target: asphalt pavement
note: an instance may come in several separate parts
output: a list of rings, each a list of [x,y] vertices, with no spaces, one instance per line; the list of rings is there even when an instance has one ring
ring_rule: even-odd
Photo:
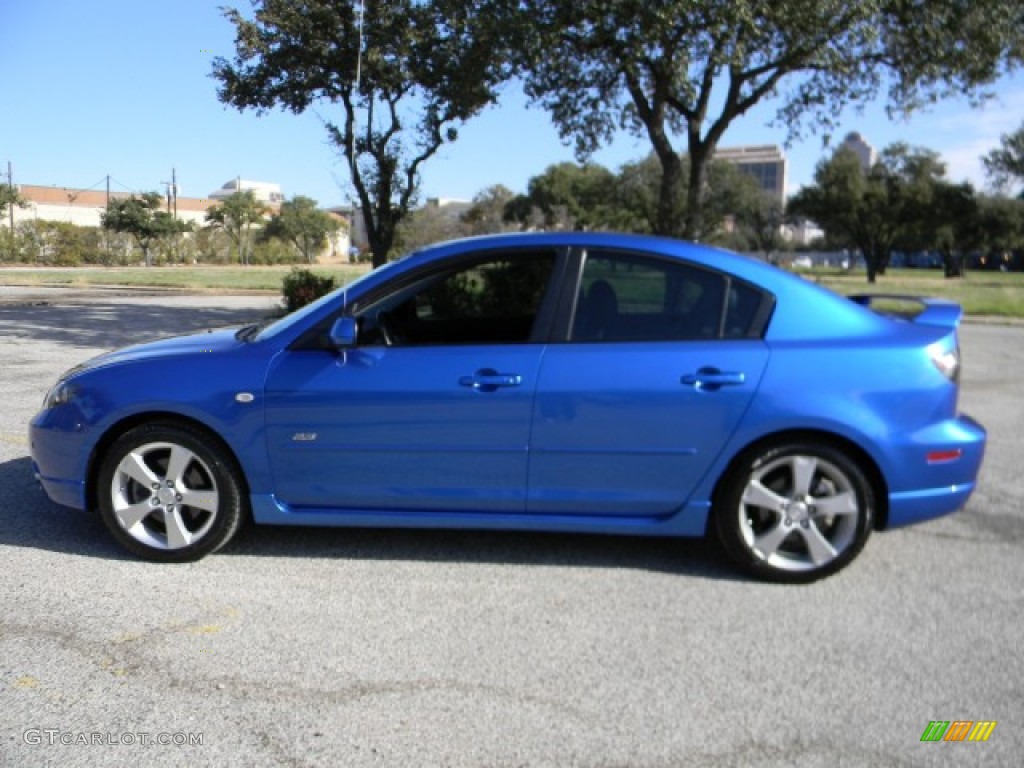
[[[706,542],[506,533],[249,528],[223,551],[192,565],[164,566],[138,561],[120,549],[94,517],[49,503],[31,478],[26,426],[59,372],[101,351],[141,339],[256,320],[272,310],[272,299],[256,297],[74,297],[50,295],[0,305],[0,763],[6,766],[674,766],[1018,766],[1024,753],[1024,552],[1024,404],[1024,327],[965,325],[962,407],[989,427],[990,443],[979,489],[963,512],[927,524],[873,535],[857,562],[832,578],[804,587],[766,585],[744,579]],[[931,720],[990,720],[998,723],[985,743],[923,743],[921,737]]]

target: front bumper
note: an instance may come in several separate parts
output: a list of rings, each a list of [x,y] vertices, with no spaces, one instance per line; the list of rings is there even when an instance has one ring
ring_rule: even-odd
[[[29,441],[34,473],[48,497],[55,503],[84,510],[87,506],[85,481],[87,469],[88,452],[86,448],[86,436],[80,422],[67,423],[62,412],[67,409],[58,408],[40,411],[29,424]]]

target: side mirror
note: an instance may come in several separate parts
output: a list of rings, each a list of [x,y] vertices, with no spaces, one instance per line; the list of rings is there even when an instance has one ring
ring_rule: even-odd
[[[334,321],[329,334],[329,339],[332,346],[337,349],[349,348],[355,346],[358,331],[356,318],[349,316],[343,316]]]

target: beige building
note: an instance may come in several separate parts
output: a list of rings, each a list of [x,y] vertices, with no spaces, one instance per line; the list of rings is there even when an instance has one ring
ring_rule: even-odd
[[[106,208],[108,197],[105,191],[75,189],[63,187],[50,187],[31,185],[19,185],[18,189],[21,196],[28,204],[24,207],[14,206],[14,222],[37,220],[62,221],[80,226],[97,227],[101,226],[101,215]],[[176,216],[182,220],[192,222],[197,226],[204,226],[206,210],[217,204],[215,200],[179,197],[176,201]],[[108,198],[112,200],[129,198],[131,194],[122,192],[111,192]],[[175,206],[172,202],[168,210],[175,211]]]
[[[25,207],[13,206],[13,222],[15,226],[21,222],[38,220],[63,222],[86,227],[101,227],[101,215],[106,209],[109,195],[104,191],[22,184],[15,187],[26,203]],[[180,220],[192,223],[197,229],[207,225],[206,214],[209,209],[219,204],[219,200],[234,194],[235,188],[226,191],[229,185],[234,186],[235,182],[230,182],[206,198],[179,197],[175,200],[165,201],[164,209],[173,214]],[[331,215],[343,222],[343,227],[333,238],[321,256],[321,260],[346,260],[350,249],[348,219],[332,211]],[[257,197],[276,213],[282,200],[279,185],[241,180],[242,190],[253,189]],[[126,199],[132,195],[124,192],[110,192],[109,200]],[[0,224],[7,225],[10,220],[8,213]]]
[[[785,204],[787,184],[787,160],[780,146],[774,145],[753,145],[718,149],[714,154],[714,159],[734,162],[742,172],[753,177],[763,191],[776,195],[781,203]]]

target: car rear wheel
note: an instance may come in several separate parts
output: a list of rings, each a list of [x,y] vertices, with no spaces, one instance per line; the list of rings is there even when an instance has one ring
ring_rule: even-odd
[[[756,451],[740,459],[724,484],[715,504],[714,519],[717,536],[729,556],[749,573],[763,579],[792,583],[810,582],[836,572],[855,558],[866,542],[872,528],[875,502],[872,488],[858,464],[842,451],[822,443],[790,443]]]
[[[184,562],[196,560],[222,547],[237,531],[243,516],[243,498],[240,472],[227,452],[202,432],[184,425],[150,424],[134,428],[114,442],[103,459],[98,478],[99,505],[101,517],[116,539],[129,550],[146,559],[163,562]]]

